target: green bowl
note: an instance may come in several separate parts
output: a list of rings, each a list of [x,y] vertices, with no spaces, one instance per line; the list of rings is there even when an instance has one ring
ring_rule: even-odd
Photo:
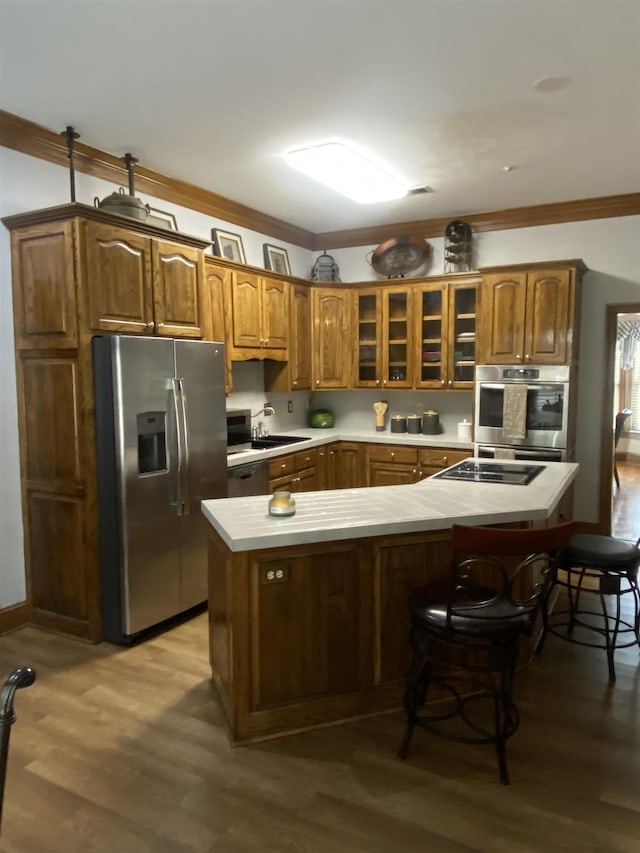
[[[332,411],[325,409],[317,409],[312,411],[309,417],[310,426],[314,428],[330,428],[334,426],[335,422],[335,417]]]

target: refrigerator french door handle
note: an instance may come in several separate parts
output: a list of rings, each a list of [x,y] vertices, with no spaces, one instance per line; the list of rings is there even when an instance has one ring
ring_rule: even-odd
[[[181,379],[172,378],[174,412],[176,428],[177,456],[177,468],[176,485],[177,489],[176,514],[179,516],[183,515],[184,501],[183,490],[184,468],[183,428],[182,417],[182,408],[180,404],[181,392]]]
[[[184,382],[183,378],[178,378],[177,380],[180,396],[181,421],[183,434],[182,445],[182,481],[181,488],[182,510],[181,514],[185,515],[189,514],[189,472],[190,456],[188,430],[188,420],[187,415]]]

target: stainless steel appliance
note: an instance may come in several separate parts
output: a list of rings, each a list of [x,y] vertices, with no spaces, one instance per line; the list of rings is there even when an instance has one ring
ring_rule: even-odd
[[[203,499],[227,497],[227,442],[224,383],[224,345],[219,343],[114,335],[93,338],[98,470],[102,611],[104,637],[111,642],[129,643],[141,638],[165,622],[202,604],[207,598],[206,526],[202,518],[200,504]]]
[[[525,465],[509,463],[500,463],[480,461],[472,458],[461,462],[438,474],[434,475],[433,479],[462,480],[470,482],[479,482],[518,485],[527,485],[544,470],[544,465]]]
[[[228,498],[241,497],[255,495],[267,495],[269,491],[268,460],[258,460],[231,467],[228,470]]]
[[[553,366],[485,365],[476,367],[474,423],[475,456],[498,456],[509,449],[515,452],[515,458],[566,460],[568,451],[570,383],[570,368],[566,365]],[[526,401],[524,415],[524,437],[512,438],[504,427],[505,391],[509,385],[524,385],[526,389]]]
[[[249,409],[236,409],[226,411],[227,445],[228,453],[251,448],[251,413]]]

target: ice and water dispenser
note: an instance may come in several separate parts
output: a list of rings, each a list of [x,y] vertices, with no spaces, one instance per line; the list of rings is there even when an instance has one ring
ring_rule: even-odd
[[[167,470],[166,439],[166,412],[142,412],[137,415],[138,457],[138,470],[140,475],[153,473]]]

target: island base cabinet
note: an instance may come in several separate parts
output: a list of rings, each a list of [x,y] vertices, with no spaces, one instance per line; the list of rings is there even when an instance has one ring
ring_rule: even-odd
[[[446,578],[450,561],[450,530],[374,539],[363,539],[232,554],[214,531],[209,534],[209,584],[210,660],[215,681],[234,744],[253,741],[401,708],[405,677],[410,659],[408,600],[410,590],[428,581]]]

